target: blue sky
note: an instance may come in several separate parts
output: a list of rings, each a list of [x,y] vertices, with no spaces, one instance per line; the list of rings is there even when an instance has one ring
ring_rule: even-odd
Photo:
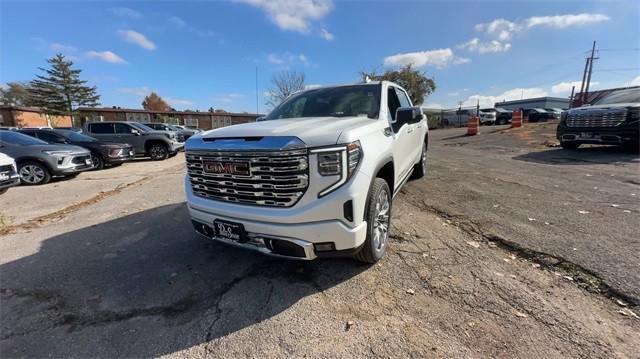
[[[31,80],[46,58],[58,52],[68,55],[83,72],[83,77],[98,88],[103,106],[140,107],[143,96],[153,89],[178,109],[206,109],[210,107],[252,112],[256,109],[255,75],[258,70],[259,111],[266,111],[264,93],[269,90],[272,74],[285,69],[304,71],[308,86],[358,82],[358,71],[393,68],[411,62],[436,80],[438,90],[425,101],[429,107],[454,107],[459,102],[488,105],[497,100],[539,96],[568,96],[572,82],[580,81],[587,50],[595,39],[600,50],[592,79],[595,89],[640,84],[640,1],[402,1],[263,0],[163,2],[159,1],[112,2],[10,1],[0,0],[0,83]]]

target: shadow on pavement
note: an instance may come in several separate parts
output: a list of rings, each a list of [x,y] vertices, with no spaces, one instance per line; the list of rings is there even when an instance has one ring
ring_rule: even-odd
[[[625,148],[614,146],[599,146],[595,147],[586,147],[573,150],[567,150],[560,148],[556,148],[539,152],[531,152],[521,155],[512,158],[523,161],[557,165],[578,165],[601,164],[608,164],[618,162],[633,162],[640,163],[640,156]]]
[[[327,260],[308,263],[276,259],[212,242],[197,235],[192,230],[185,204],[162,206],[46,239],[35,253],[0,266],[1,281],[0,298],[1,331],[0,357],[57,357],[147,357],[168,354],[216,339],[273,317],[294,305],[303,298],[342,283],[368,268],[351,260]]]

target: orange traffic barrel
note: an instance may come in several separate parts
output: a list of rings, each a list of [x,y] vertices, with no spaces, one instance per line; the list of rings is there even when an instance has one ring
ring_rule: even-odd
[[[470,116],[468,122],[468,130],[467,135],[471,136],[479,134],[479,117],[475,116]]]
[[[513,111],[512,114],[512,121],[511,126],[512,128],[521,127],[522,125],[522,111]]]

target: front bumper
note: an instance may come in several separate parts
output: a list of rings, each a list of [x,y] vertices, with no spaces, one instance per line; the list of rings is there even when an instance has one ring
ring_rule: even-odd
[[[13,173],[0,173],[0,190],[11,187],[16,186],[20,184],[20,176],[14,171],[11,172]]]
[[[134,159],[135,153],[132,147],[125,147],[114,153],[110,148],[104,156],[105,161],[110,164],[114,164],[123,163],[128,161]]]
[[[84,153],[78,153],[61,156],[51,156],[54,158],[48,162],[51,166],[53,176],[60,176],[69,175],[92,169],[95,166],[91,160],[91,156],[89,152]]]
[[[565,142],[574,142],[584,144],[611,144],[615,145],[638,144],[640,137],[640,121],[634,121],[629,123],[624,123],[621,125],[613,127],[569,127],[562,123],[558,124],[556,139]]]
[[[172,154],[173,153],[177,152],[183,149],[185,144],[184,142],[179,142],[173,141],[170,143],[169,150]]]
[[[255,250],[265,254],[296,259],[310,260],[320,257],[329,257],[354,250],[362,246],[366,238],[367,223],[364,219],[364,209],[371,178],[362,172],[358,172],[344,185],[335,191],[321,198],[317,198],[317,190],[312,183],[300,201],[292,207],[283,208],[243,205],[207,199],[194,195],[187,175],[185,179],[185,189],[190,216],[197,232],[209,238],[240,247]],[[216,219],[243,224],[249,241],[242,243],[218,237],[213,232],[213,223]],[[351,208],[351,219],[346,218],[345,208]]]

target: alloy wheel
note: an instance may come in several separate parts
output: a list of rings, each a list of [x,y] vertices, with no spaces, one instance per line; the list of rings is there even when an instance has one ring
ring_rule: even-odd
[[[377,252],[382,250],[386,244],[389,232],[390,214],[389,212],[390,206],[389,194],[383,190],[379,194],[376,200],[375,207],[375,214],[373,220],[373,246]]]
[[[41,182],[45,179],[46,175],[44,171],[41,167],[34,165],[26,165],[20,168],[19,173],[21,180],[29,184],[36,184]]]

